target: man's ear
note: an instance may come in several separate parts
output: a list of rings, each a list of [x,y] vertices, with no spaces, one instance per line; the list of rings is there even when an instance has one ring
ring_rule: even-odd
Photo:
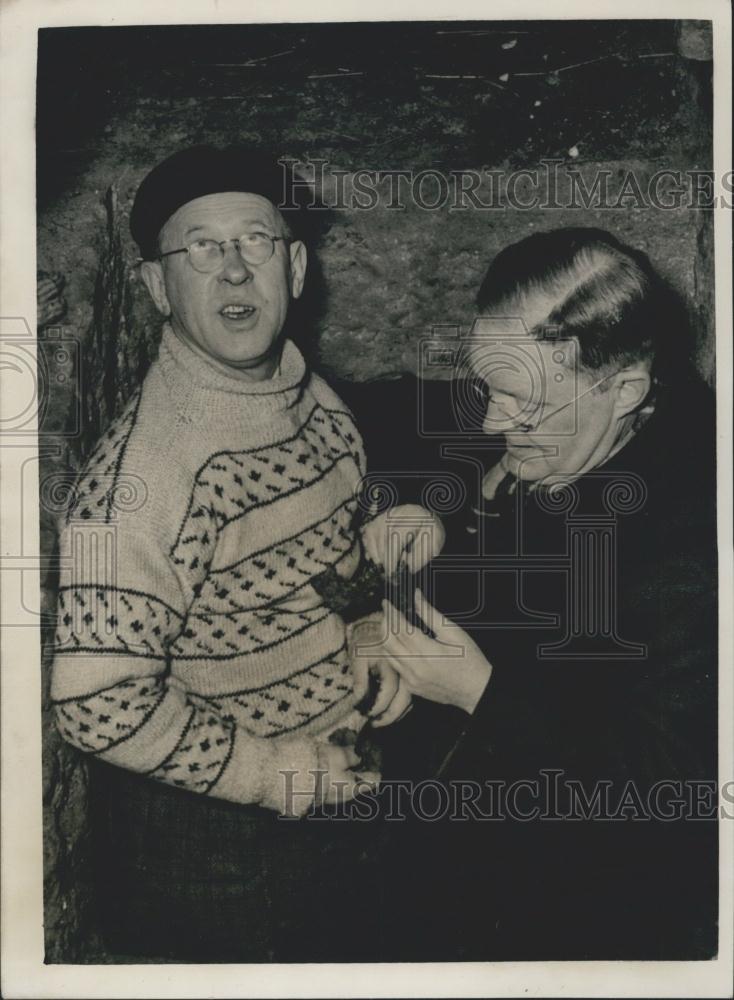
[[[644,365],[634,365],[622,370],[617,377],[615,388],[616,396],[615,407],[619,416],[624,416],[637,410],[645,401],[649,394],[652,382],[649,370]]]
[[[300,241],[293,241],[289,247],[291,277],[290,275],[291,294],[294,299],[299,298],[303,288],[307,263],[307,251],[305,245]]]
[[[171,307],[166,292],[162,266],[160,262],[144,261],[141,266],[141,274],[146,287],[158,310],[164,317],[169,317],[171,313]]]

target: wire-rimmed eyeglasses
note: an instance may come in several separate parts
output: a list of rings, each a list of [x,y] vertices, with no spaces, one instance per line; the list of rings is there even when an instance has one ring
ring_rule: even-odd
[[[488,413],[490,404],[494,403],[506,420],[493,421],[497,425],[494,432],[499,433],[511,430],[523,432],[535,431],[539,426],[557,414],[575,403],[596,388],[618,373],[615,371],[598,380],[576,396],[537,419],[532,421],[518,419],[522,414],[511,415],[499,404],[493,398],[487,385],[483,380],[475,379],[474,384],[475,391],[479,394]],[[535,414],[543,410],[543,400],[535,404]],[[485,428],[491,423],[488,417],[485,421]],[[511,426],[501,426],[507,421]]]
[[[181,253],[187,253],[191,266],[200,273],[212,273],[220,267],[225,256],[225,245],[232,243],[245,263],[254,266],[263,265],[271,259],[275,251],[275,244],[280,241],[288,242],[288,237],[275,236],[259,231],[253,231],[234,238],[219,241],[212,239],[197,239],[186,246],[159,254],[159,259]]]

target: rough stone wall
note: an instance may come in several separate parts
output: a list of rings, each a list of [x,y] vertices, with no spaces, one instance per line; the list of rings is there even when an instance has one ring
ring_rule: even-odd
[[[684,207],[677,209],[636,208],[583,210],[578,208],[517,210],[507,206],[503,210],[453,211],[448,208],[430,212],[407,200],[404,213],[386,210],[342,212],[323,240],[320,252],[329,304],[320,332],[319,343],[323,360],[336,374],[357,380],[372,379],[391,371],[417,371],[420,341],[438,328],[470,327],[475,317],[474,299],[490,259],[505,246],[532,233],[565,226],[598,226],[647,253],[656,267],[686,298],[697,329],[697,359],[704,376],[710,373],[712,344],[710,214]],[[659,166],[656,162],[628,161],[584,164],[579,170],[590,190],[594,176],[603,169],[610,173],[610,191],[631,170],[644,188]],[[548,193],[541,183],[538,188],[516,189],[518,198],[529,203],[536,193],[542,205]],[[490,204],[490,190],[485,184],[475,192],[485,204]],[[450,372],[430,371],[428,377],[448,377]]]
[[[116,188],[110,187],[102,199],[95,199],[92,211],[74,221],[73,266],[68,266],[69,241],[65,234],[55,240],[47,230],[39,248],[39,264],[54,270],[64,266],[66,313],[58,324],[39,331],[40,346],[47,374],[48,403],[41,428],[42,450],[40,493],[42,554],[53,555],[57,549],[57,534],[74,474],[110,420],[117,414],[131,390],[138,384],[149,359],[150,347],[144,340],[145,327],[134,326],[131,284],[123,251]],[[44,715],[43,773],[46,961],[82,961],[99,949],[91,909],[92,887],[87,823],[87,772],[84,759],[62,743],[55,729],[49,702],[50,648],[54,626],[49,622],[43,633]],[[52,560],[42,579],[44,613],[53,618],[59,574]],[[72,228],[55,219],[50,232],[65,233]],[[66,251],[59,256],[53,256],[54,241]]]
[[[409,200],[403,213],[387,210],[336,212],[316,251],[321,266],[323,309],[316,317],[314,330],[323,367],[336,375],[361,380],[418,368],[418,345],[438,328],[468,327],[473,319],[473,298],[489,260],[500,248],[534,231],[565,225],[598,225],[648,253],[656,266],[686,295],[697,328],[697,363],[706,377],[713,375],[713,261],[711,213],[686,209],[659,211],[655,209],[455,212],[422,210]],[[141,380],[156,349],[160,323],[134,266],[136,252],[127,230],[128,211],[139,180],[159,159],[190,141],[232,141],[220,123],[208,130],[200,101],[183,96],[165,105],[138,104],[123,118],[113,118],[104,130],[108,136],[135,136],[134,148],[103,149],[69,189],[44,209],[39,219],[38,268],[64,273],[67,311],[61,322],[38,333],[49,365],[48,400],[43,427],[44,456],[41,468],[42,552],[53,555],[65,484]],[[83,760],[56,735],[48,702],[49,626],[44,629],[44,839],[47,962],[105,961],[90,908],[91,890],[86,819],[86,770]],[[689,149],[676,148],[675,157],[640,160],[639,155],[587,161],[580,168],[587,178],[603,167],[617,177],[631,169],[642,180],[661,166],[707,166],[706,130],[688,136]],[[58,576],[51,565],[43,577],[44,610],[52,616]],[[679,70],[691,104],[699,100],[701,85],[685,65]],[[307,139],[312,105],[305,105],[288,142],[295,147],[299,126]],[[454,163],[453,169],[482,169],[487,163]],[[446,369],[426,373],[447,378]],[[346,170],[355,165],[345,157]]]

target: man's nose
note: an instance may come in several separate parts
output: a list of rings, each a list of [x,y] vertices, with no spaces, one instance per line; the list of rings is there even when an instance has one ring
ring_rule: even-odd
[[[499,433],[513,428],[516,422],[503,406],[490,399],[487,409],[484,422],[484,430],[488,433]]]
[[[252,279],[252,272],[240,253],[238,247],[234,241],[230,241],[222,247],[224,257],[220,277],[224,280],[237,284],[244,283]]]
[[[532,425],[520,414],[512,415],[493,404],[489,405],[483,424],[483,431],[488,434],[511,433],[527,433],[532,429]]]

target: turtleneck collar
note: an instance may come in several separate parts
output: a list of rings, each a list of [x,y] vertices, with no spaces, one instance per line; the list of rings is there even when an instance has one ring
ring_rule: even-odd
[[[295,344],[289,340],[284,340],[278,369],[270,379],[255,381],[208,356],[205,352],[183,341],[175,334],[169,322],[163,328],[158,357],[158,363],[177,407],[188,419],[209,421],[218,419],[235,420],[246,418],[248,422],[272,419],[275,414],[287,410],[299,401],[307,376],[305,360]]]

